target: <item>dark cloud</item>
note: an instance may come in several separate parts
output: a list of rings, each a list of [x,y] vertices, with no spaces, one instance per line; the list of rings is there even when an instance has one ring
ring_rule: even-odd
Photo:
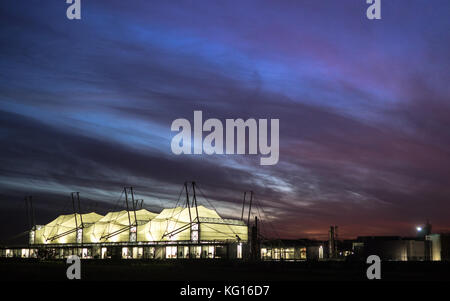
[[[363,19],[365,5],[310,1],[300,3],[289,1],[239,4],[219,3],[198,4],[181,1],[178,6],[143,1],[133,6],[121,1],[84,5],[82,22],[76,24],[64,18],[65,6],[31,1],[29,6],[7,0],[0,5],[5,17],[0,20],[0,35],[5,41],[0,50],[2,74],[0,78],[0,166],[1,206],[7,213],[1,223],[17,226],[25,194],[35,194],[41,223],[70,208],[67,199],[70,191],[82,191],[86,210],[96,204],[99,212],[115,209],[122,186],[133,185],[151,210],[174,205],[183,181],[195,179],[208,198],[225,215],[239,216],[243,191],[253,189],[256,194],[267,235],[291,237],[322,237],[331,223],[341,225],[341,235],[374,234],[409,234],[412,227],[428,218],[440,229],[450,228],[446,215],[448,211],[450,151],[449,56],[448,17],[437,18],[449,3],[443,1],[424,12],[421,1],[409,1],[406,13],[401,4],[388,4],[383,21],[376,26]],[[202,110],[205,118],[280,118],[280,162],[274,166],[260,166],[258,156],[175,156],[170,151],[170,123],[178,117],[193,119],[193,110]],[[40,12],[30,8],[42,5]]]

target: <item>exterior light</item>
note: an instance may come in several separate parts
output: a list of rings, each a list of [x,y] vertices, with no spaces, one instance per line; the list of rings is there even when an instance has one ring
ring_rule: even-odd
[[[416,226],[417,231],[420,232],[422,231],[422,227],[418,226],[417,228]]]

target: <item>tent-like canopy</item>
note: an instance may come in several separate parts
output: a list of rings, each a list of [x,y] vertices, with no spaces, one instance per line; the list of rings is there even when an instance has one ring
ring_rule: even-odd
[[[75,243],[76,239],[77,226],[81,229],[81,222],[83,222],[84,226],[88,227],[98,221],[103,217],[95,212],[84,214],[76,214],[62,215],[46,225],[37,230],[35,234],[35,244],[41,244],[50,243],[54,244]]]
[[[190,208],[191,209],[179,207],[168,209],[164,209],[159,215],[155,216],[152,220],[138,228],[138,241],[187,241],[191,240],[191,221],[194,223],[200,222],[199,233],[199,241],[222,241],[229,240],[234,241],[238,240],[247,241],[248,239],[247,226],[241,220],[236,220],[222,219],[216,211],[202,206]],[[197,220],[197,210],[199,218]]]
[[[137,230],[141,230],[139,225],[147,223],[154,218],[157,214],[146,210],[145,208],[140,210],[127,212],[126,210],[115,212],[111,212],[106,215],[84,231],[83,240],[85,242],[124,242],[129,241],[130,226],[130,222],[133,227],[136,226],[135,221],[135,214],[136,212]]]
[[[248,241],[247,227],[243,221],[238,220],[222,219],[216,211],[203,206],[199,206],[188,209],[180,207],[165,209],[158,214],[143,209],[135,211],[126,211],[110,212],[104,216],[94,213],[82,214],[83,226],[81,231],[81,214],[62,215],[35,232],[35,244],[55,243],[60,244],[76,242],[77,225],[82,234],[83,243],[117,242],[130,242],[130,231],[136,231],[136,241],[191,241],[191,231],[198,231],[197,240],[202,241]]]

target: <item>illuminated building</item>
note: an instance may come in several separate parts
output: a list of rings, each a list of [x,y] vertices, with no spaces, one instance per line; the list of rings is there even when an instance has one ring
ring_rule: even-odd
[[[66,215],[62,215],[45,225],[35,225],[29,232],[29,243],[27,248],[2,249],[2,257],[22,257],[65,258],[71,255],[77,255],[83,258],[119,258],[152,259],[189,258],[242,258],[248,241],[248,228],[243,220],[229,219],[222,218],[215,210],[197,205],[197,199],[195,193],[195,182],[191,182],[193,194],[190,199],[188,184],[183,184],[186,191],[186,200],[183,207],[166,208],[159,213],[154,213],[142,208],[138,209],[138,201],[134,199],[133,189],[129,186],[124,189],[127,210],[116,211],[101,215],[94,212],[83,214],[75,213]],[[79,208],[79,193],[71,193],[74,210],[77,198]]]
[[[36,227],[30,234],[30,248],[51,253],[50,257],[63,258],[76,253],[84,258],[154,258],[158,259],[171,258],[237,258],[242,257],[242,244],[246,243],[248,238],[247,227],[242,220],[222,219],[216,211],[202,206],[197,206],[190,208],[177,207],[163,210],[158,214],[143,209],[132,211],[125,210],[116,212],[111,212],[103,216],[96,213],[62,215],[45,225]]]

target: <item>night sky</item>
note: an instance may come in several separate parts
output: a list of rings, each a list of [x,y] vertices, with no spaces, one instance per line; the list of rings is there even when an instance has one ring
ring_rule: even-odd
[[[123,203],[119,198],[124,185],[132,185],[149,210],[175,206],[183,181],[194,180],[223,217],[240,217],[243,191],[252,189],[265,214],[265,235],[289,238],[324,238],[330,224],[338,224],[340,237],[363,235],[414,235],[415,226],[430,220],[435,231],[450,230],[450,1],[382,1],[382,20],[367,21],[365,1],[298,0],[292,1],[82,1],[82,20],[67,20],[65,1],[2,0],[0,4],[0,224],[2,241],[26,229],[26,219],[23,198],[30,193],[34,197],[38,223],[47,223],[61,212],[70,213],[69,192],[79,190],[85,211],[95,207],[101,213]],[[173,155],[170,148],[172,120],[179,118],[193,119],[193,110],[202,110],[205,118],[278,118],[280,122],[280,162],[275,166],[260,166],[259,155]],[[199,198],[200,203],[208,205],[205,199]]]

